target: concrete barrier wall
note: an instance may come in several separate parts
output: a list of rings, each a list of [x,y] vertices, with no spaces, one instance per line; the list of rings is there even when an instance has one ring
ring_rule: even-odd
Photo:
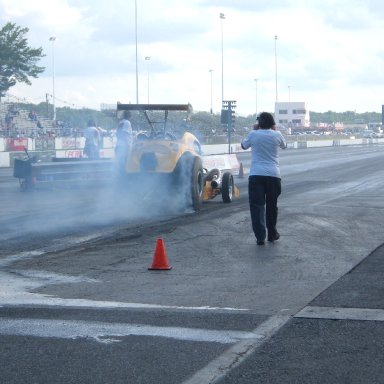
[[[9,167],[10,165],[10,159],[9,152],[0,152],[0,167]]]
[[[55,150],[72,149],[80,149],[84,148],[85,142],[85,138],[83,137],[57,137],[59,138],[55,138]]]
[[[27,150],[38,157],[43,161],[49,161],[51,156],[55,156],[59,158],[77,158],[82,157],[85,140],[83,137],[60,137],[62,138],[26,139],[18,139],[0,138],[0,167],[12,167],[14,158],[24,158],[25,154],[23,148],[27,146]],[[358,145],[384,144],[384,138],[361,138],[359,139],[337,139],[305,141],[288,141],[288,149],[294,149],[322,147],[335,146]],[[228,154],[230,149],[231,153],[243,152],[240,143],[232,143],[229,149],[229,144],[207,145],[202,145],[203,156],[213,155]],[[114,156],[114,152],[115,140],[104,136],[102,144],[101,157],[110,158]]]

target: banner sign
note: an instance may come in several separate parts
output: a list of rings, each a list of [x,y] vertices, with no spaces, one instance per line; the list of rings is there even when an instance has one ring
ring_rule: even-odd
[[[7,141],[7,151],[24,151],[24,149],[28,147],[28,139],[26,138],[8,138]]]

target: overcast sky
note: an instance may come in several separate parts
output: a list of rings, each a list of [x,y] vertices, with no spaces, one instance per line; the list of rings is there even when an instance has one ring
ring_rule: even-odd
[[[384,102],[384,0],[268,0],[136,0],[138,17],[135,17],[135,0],[0,0],[0,16],[1,28],[8,20],[29,29],[28,40],[32,48],[42,47],[46,55],[39,64],[47,69],[38,79],[32,79],[32,86],[19,85],[10,89],[9,94],[34,103],[45,101],[46,95],[52,100],[54,77],[56,107],[67,106],[99,108],[101,104],[132,103],[142,103],[152,103],[191,103],[195,111],[209,111],[211,107],[211,93],[213,112],[221,110],[222,90],[225,100],[237,100],[237,113],[246,116],[263,110],[273,112],[277,94],[278,101],[304,101],[310,111],[320,112],[331,111],[381,112],[381,106]],[[54,43],[48,39],[53,36],[57,37]],[[220,19],[220,13],[225,14],[225,19]]]

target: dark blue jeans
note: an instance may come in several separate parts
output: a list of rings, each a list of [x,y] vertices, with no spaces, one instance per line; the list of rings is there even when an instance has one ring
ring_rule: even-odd
[[[267,234],[266,230],[268,230],[268,239],[273,239],[277,232],[276,227],[278,211],[277,202],[278,197],[281,193],[281,179],[276,177],[264,176],[249,176],[248,193],[249,197],[250,211],[253,231],[256,237],[257,241],[261,241],[265,240]]]

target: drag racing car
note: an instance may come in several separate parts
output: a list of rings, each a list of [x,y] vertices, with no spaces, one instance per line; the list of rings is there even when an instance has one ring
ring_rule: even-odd
[[[182,202],[196,210],[200,209],[203,198],[204,182],[204,174],[201,156],[201,146],[197,138],[190,132],[184,131],[183,127],[169,127],[168,114],[173,111],[186,111],[189,115],[192,111],[191,104],[125,104],[117,103],[117,111],[141,111],[145,120],[135,123],[140,125],[131,153],[126,164],[124,177],[127,187],[135,188],[135,184],[140,190],[151,191],[158,195],[171,194],[176,197]]]
[[[203,201],[212,199],[218,195],[222,196],[223,202],[228,203],[232,202],[233,197],[238,196],[239,192],[234,183],[233,175],[229,171],[223,172],[216,168],[211,170],[203,168],[202,151],[200,143],[196,137],[191,133],[175,126],[171,127],[168,123],[168,112],[173,111],[185,111],[189,114],[192,110],[191,105],[153,105],[117,104],[117,110],[122,111],[126,110],[135,111],[139,110],[143,112],[150,129],[137,134],[131,155],[126,164],[126,179],[129,184],[134,185],[138,179],[137,185],[156,190],[158,194],[165,185],[167,195],[171,194],[178,199],[182,198],[187,206],[192,206],[194,210],[199,210]],[[164,113],[162,120],[158,114],[151,117],[153,111]]]

